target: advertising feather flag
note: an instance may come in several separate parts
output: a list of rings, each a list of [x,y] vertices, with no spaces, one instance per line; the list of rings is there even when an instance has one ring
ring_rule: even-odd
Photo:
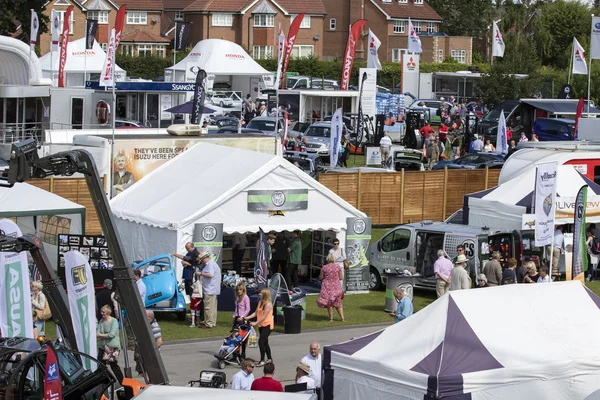
[[[408,22],[409,35],[408,40],[408,51],[412,53],[422,53],[422,46],[420,38],[414,26],[409,17]]]
[[[288,65],[296,38],[305,14],[303,13],[297,15],[291,24],[288,35],[284,61],[283,62],[283,67],[281,89],[285,88],[286,78],[285,80]]]
[[[259,229],[259,239],[257,244],[256,255],[256,259],[254,267],[254,279],[257,285],[257,290],[259,291],[267,287],[268,265],[267,243],[267,239],[265,234],[261,227]]]
[[[30,47],[31,51],[35,51],[35,46],[37,43],[37,39],[39,27],[39,21],[37,13],[32,9],[31,12],[31,17],[30,38],[29,36],[30,43]]]
[[[360,34],[364,26],[367,21],[363,19],[355,21],[350,28],[350,32],[348,37],[343,61],[342,72],[342,76],[340,88],[342,90],[348,90],[349,85],[350,81],[355,54],[358,41],[360,38]]]
[[[588,251],[586,232],[586,216],[587,190],[588,186],[584,184],[579,191],[575,203],[574,218],[573,241],[573,248],[572,271],[571,277],[567,275],[567,279],[578,280],[585,284],[585,274],[587,270],[587,261]]]
[[[72,12],[75,6],[69,6],[66,11],[64,15],[64,19],[63,23],[61,43],[59,65],[58,87],[64,87],[65,83],[65,69],[67,58],[67,51],[69,35],[70,25],[69,21]]]

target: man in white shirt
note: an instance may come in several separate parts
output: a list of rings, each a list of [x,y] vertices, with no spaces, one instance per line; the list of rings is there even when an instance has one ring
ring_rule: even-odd
[[[200,328],[214,328],[217,321],[217,297],[220,293],[221,285],[221,270],[218,264],[210,258],[210,254],[206,252],[202,252],[199,257],[200,261],[204,266],[201,272],[197,272],[196,275],[199,276],[201,281],[202,281],[205,324],[200,326]]]
[[[232,377],[230,389],[234,390],[250,390],[254,379],[253,371],[255,367],[255,361],[251,359],[247,358],[242,361],[241,370]]]
[[[146,287],[142,279],[141,271],[138,269],[134,269],[134,275],[138,289],[142,302],[142,303],[145,307],[146,293]]]
[[[310,344],[309,353],[301,359],[301,363],[310,366],[310,371],[307,375],[314,380],[316,388],[319,389],[321,388],[321,375],[322,371],[321,356],[319,353],[320,347],[319,343],[316,341],[314,341]]]
[[[314,379],[309,376],[312,369],[308,364],[300,363],[297,367],[296,384],[307,383],[307,389],[306,393],[314,393],[316,389],[316,385]]]
[[[390,153],[392,145],[392,141],[388,134],[384,132],[384,136],[380,139],[380,143],[381,157],[382,167],[385,168],[387,167],[387,161],[390,155]]]
[[[556,276],[560,275],[559,264],[560,257],[563,252],[564,254],[564,242],[563,225],[555,227],[553,242],[552,255],[552,261],[551,265],[552,265],[551,275],[556,275]]]

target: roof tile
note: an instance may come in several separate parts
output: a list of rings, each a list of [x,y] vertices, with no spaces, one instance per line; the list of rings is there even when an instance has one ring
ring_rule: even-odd
[[[300,1],[296,0],[278,0],[277,3],[284,9],[289,13],[296,14],[302,13],[313,14],[326,14],[326,10],[322,0],[304,0]]]
[[[140,30],[132,30],[123,33],[121,40],[122,43],[169,43],[170,39],[161,36],[148,31]]]
[[[239,13],[254,3],[255,0],[229,0],[225,1],[221,0],[196,0],[184,9],[186,11],[222,12]],[[305,12],[311,14],[327,14],[322,0],[305,0],[301,1],[295,0],[278,0],[277,3],[287,12],[292,14]],[[277,8],[273,4],[273,8]]]
[[[408,0],[408,3],[404,4],[399,4],[397,0],[393,0],[389,3],[381,0],[370,0],[380,8],[388,15],[393,18],[411,18],[423,20],[442,20],[439,14],[428,4],[424,1],[422,5],[418,5],[414,4],[414,0]],[[303,0],[307,2],[311,0]]]
[[[115,3],[119,5],[126,5],[127,10],[133,10],[154,11],[163,11],[163,4],[162,0],[114,0]]]

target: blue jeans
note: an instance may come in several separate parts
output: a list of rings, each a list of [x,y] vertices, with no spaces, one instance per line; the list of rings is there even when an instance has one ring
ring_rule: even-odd
[[[34,322],[34,326],[36,327],[38,331],[38,335],[40,335],[42,333],[44,324],[44,321],[40,321],[36,320]]]

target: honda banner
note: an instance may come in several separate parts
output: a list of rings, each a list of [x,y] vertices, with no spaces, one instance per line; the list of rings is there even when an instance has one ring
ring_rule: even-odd
[[[343,111],[341,107],[334,112],[331,122],[330,139],[330,168],[336,168],[338,161],[340,153],[341,144],[341,140],[343,133]]]
[[[67,58],[67,51],[69,35],[70,25],[69,20],[74,7],[75,6],[69,6],[64,14],[64,18],[62,32],[60,54],[59,66],[58,87],[64,87],[65,81],[65,74],[64,72],[66,64]]]
[[[305,14],[303,13],[297,15],[291,24],[288,35],[284,61],[283,62],[283,67],[281,89],[285,88],[286,78],[285,80],[288,65],[296,38],[299,30],[300,26]]]
[[[87,19],[86,22],[86,50],[92,50],[95,39],[98,26],[98,21],[94,19]]]
[[[35,51],[35,45],[37,44],[37,40],[39,25],[39,20],[36,12],[32,9],[31,12],[31,17],[30,38],[29,36],[30,43],[30,47],[31,51]]]
[[[352,68],[358,40],[360,39],[360,34],[364,25],[366,22],[366,20],[362,19],[356,21],[351,25],[344,56],[342,68],[342,77],[341,81],[340,90],[348,90],[349,83],[351,78]]]
[[[78,352],[79,351],[93,357],[97,356],[96,328],[97,324],[96,318],[94,282],[92,275],[92,271],[89,262],[89,256],[85,256],[78,251],[72,250],[64,253],[65,269],[65,277],[68,296],[69,306],[76,338]],[[89,358],[82,358],[84,365],[87,369],[95,368],[95,364],[91,364]]]
[[[223,223],[197,223],[194,225],[193,240],[193,245],[200,253],[207,252],[214,261],[222,268],[222,256],[221,256],[223,245]]]
[[[369,267],[369,262],[367,258],[367,250],[369,246],[371,238],[371,227],[372,223],[371,218],[365,218],[347,217],[346,242],[346,258],[349,264],[349,268],[346,272],[346,291],[350,292],[355,291],[368,291],[370,274]]]
[[[115,54],[115,30],[114,27],[111,31],[111,34],[106,54],[104,65],[101,74],[99,82],[99,86],[110,87],[114,85],[114,76],[115,60],[114,62]]]
[[[119,9],[116,16],[115,25],[115,35],[114,54],[116,54],[119,45],[121,40],[123,28],[125,23],[126,11],[126,6],[124,3]]]
[[[0,330],[3,337],[14,337],[18,336],[23,337],[33,338],[33,321],[29,280],[29,273],[27,255],[25,252],[0,252],[0,268],[2,279],[0,279]],[[20,228],[12,220],[2,219],[0,222],[0,230],[8,237],[12,237],[16,238],[22,236]]]
[[[279,88],[281,80],[283,63],[284,58],[286,51],[286,40],[285,35],[281,29],[278,38],[278,64],[276,76],[275,88]]]
[[[206,92],[206,80],[207,74],[203,69],[199,69],[196,76],[194,96],[192,106],[192,112],[190,120],[190,123],[198,125],[201,123],[202,111],[204,107]]]
[[[187,22],[176,22],[175,41],[175,50],[185,50],[186,46],[189,41],[189,36],[191,27],[191,23]]]
[[[44,396],[43,400],[59,400],[63,399],[62,394],[62,387],[60,377],[60,369],[56,352],[52,345],[48,342],[47,346],[47,350],[45,367],[44,392]]]
[[[52,32],[52,36],[51,51],[58,51],[59,47],[59,40],[61,31],[59,14],[55,11],[53,9],[52,14],[52,26],[51,28]]]
[[[535,243],[537,247],[553,244],[555,213],[556,184],[557,172],[557,162],[539,163],[536,169],[535,194]]]

